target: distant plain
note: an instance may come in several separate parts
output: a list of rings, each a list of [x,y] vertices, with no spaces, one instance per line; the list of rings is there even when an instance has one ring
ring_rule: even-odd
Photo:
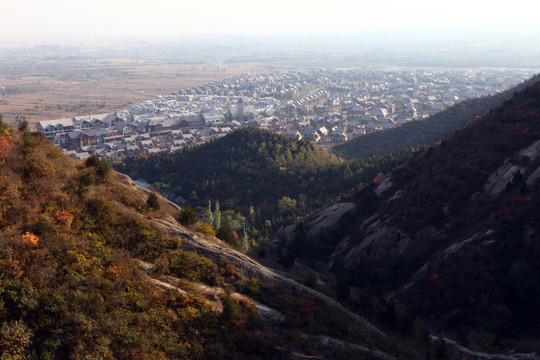
[[[36,66],[20,66],[7,76],[0,71],[0,112],[8,123],[13,123],[16,115],[24,114],[30,123],[36,123],[41,120],[75,116],[80,115],[114,112],[144,101],[182,89],[237,75],[241,71],[229,68],[213,66],[159,63],[155,64],[103,64],[70,66],[66,68],[50,64],[47,71],[36,71]]]
[[[41,120],[118,111],[132,105],[180,90],[245,73],[325,68],[332,69],[390,69],[394,70],[431,69],[517,68],[540,69],[539,33],[521,37],[502,37],[497,34],[480,39],[459,38],[443,40],[427,36],[418,42],[401,35],[375,38],[367,34],[345,36],[297,36],[279,37],[231,36],[163,38],[147,40],[129,39],[70,45],[45,45],[23,48],[0,48],[0,112],[7,123],[14,123],[16,115],[23,114],[31,124]]]

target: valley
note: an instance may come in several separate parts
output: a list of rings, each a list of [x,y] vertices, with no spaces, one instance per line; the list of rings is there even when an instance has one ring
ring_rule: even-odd
[[[408,108],[391,107],[406,93],[427,90],[405,82],[409,75],[434,83],[442,102],[455,92],[459,72],[400,72],[404,79],[396,79],[396,72],[325,70],[275,72],[270,75],[236,74],[238,68],[218,61],[205,64],[167,64],[162,59],[143,64],[113,60],[95,65],[78,58],[60,81],[46,72],[54,61],[43,58],[29,75],[12,67],[4,98],[23,103],[58,86],[49,101],[87,96],[103,96],[78,107],[40,103],[13,127],[0,120],[0,355],[5,358],[194,359],[475,359],[537,359],[540,348],[538,289],[540,282],[538,221],[540,148],[540,80],[523,72],[506,73],[479,71],[475,81],[459,90],[488,89],[487,82],[499,85],[525,81],[501,93],[476,97],[438,109],[439,98],[426,95],[414,110],[443,110],[389,129],[371,132],[330,149],[317,145],[333,142],[320,128],[320,141],[310,138],[303,124],[366,125],[392,121]],[[87,149],[83,161],[72,159],[52,144],[50,132],[32,131],[33,115],[101,110],[114,112],[102,119],[132,132],[119,115],[126,105],[141,118],[151,117],[142,150],[106,158],[97,142]],[[192,130],[166,129],[155,117],[199,107],[207,117],[198,118],[217,132],[198,144],[186,142]],[[138,89],[139,94],[170,87],[176,94],[137,104],[115,86]],[[279,120],[294,127],[302,136],[279,134]],[[93,115],[79,118],[81,128],[101,121]],[[243,125],[234,128],[212,122],[226,117]],[[380,79],[405,86],[394,91],[373,80]],[[302,77],[327,83],[324,92]],[[250,96],[266,92],[281,99],[270,103],[269,97]],[[250,95],[239,112],[235,100]],[[143,151],[163,142],[164,151]],[[379,119],[367,120],[368,113],[380,112]],[[184,141],[174,150],[167,141]],[[251,108],[248,119],[237,117]],[[88,66],[85,81],[80,65]],[[18,111],[4,113],[10,119]],[[339,116],[328,114],[335,107]]]
[[[316,194],[327,194],[331,205],[319,212],[308,191],[296,189],[289,193],[285,184],[281,184],[276,196],[271,184],[275,182],[268,171],[273,166],[284,170],[284,177],[301,184],[301,178],[287,162],[275,164],[264,157],[249,164],[246,154],[263,150],[279,158],[280,151],[294,145],[284,138],[276,143],[277,136],[257,129],[242,129],[204,147],[178,153],[180,157],[154,156],[144,159],[131,159],[123,165],[127,169],[139,169],[133,175],[160,182],[157,186],[170,191],[195,182],[191,171],[204,177],[206,166],[214,182],[213,189],[192,187],[201,199],[198,212],[207,223],[205,204],[220,201],[222,211],[240,211],[236,231],[250,240],[233,245],[250,254],[256,259],[338,299],[349,308],[406,337],[416,333],[425,325],[434,335],[457,340],[459,344],[477,351],[497,352],[505,348],[534,353],[537,348],[535,329],[536,317],[537,248],[536,231],[537,218],[538,114],[540,83],[534,78],[501,96],[481,100],[495,105],[482,115],[471,115],[466,126],[433,145],[386,159],[388,167],[384,167],[384,157],[358,163],[327,158],[336,171],[326,181],[321,172],[313,177],[322,181],[306,184]],[[250,204],[260,203],[256,196],[264,193],[267,197],[257,210],[258,221],[249,220]],[[168,177],[166,169],[180,169],[181,163],[188,172]],[[288,213],[278,200],[284,196],[293,201]],[[194,160],[198,151],[205,159],[217,159],[216,164]],[[292,154],[292,162],[305,170],[310,169]],[[343,186],[337,193],[330,191],[329,183]],[[232,152],[212,155],[211,147]],[[266,183],[253,177],[262,169]],[[252,182],[264,186],[258,190],[249,190]],[[242,174],[239,178],[227,179],[235,170]],[[384,132],[380,132],[380,144],[384,146]],[[305,272],[305,264],[316,272]],[[153,179],[158,169],[165,172]],[[242,190],[235,194],[233,183]],[[198,199],[190,198],[189,203],[197,204]],[[296,206],[301,198],[305,207]],[[226,171],[218,172],[221,163]],[[295,198],[299,192],[308,195]],[[446,121],[434,117],[431,121]]]
[[[112,170],[108,161],[93,155],[82,163],[66,157],[40,133],[31,131],[23,122],[16,130],[1,122],[0,162],[2,197],[0,212],[3,278],[0,288],[3,303],[1,344],[3,353],[32,357],[169,358],[281,359],[292,358],[440,359],[468,356],[516,359],[537,357],[538,241],[537,228],[540,82],[535,78],[455,134],[434,144],[376,158],[345,160],[303,141],[255,128],[243,128],[208,144],[174,153],[128,158],[115,166],[154,183],[154,190],[137,186],[131,179]],[[153,191],[189,193],[187,201],[197,209],[188,215],[189,205],[180,207]]]
[[[540,360],[540,6],[540,2],[521,0],[505,2],[399,0],[322,2],[302,0],[261,3],[245,1],[9,0],[1,2],[0,41],[0,360]]]

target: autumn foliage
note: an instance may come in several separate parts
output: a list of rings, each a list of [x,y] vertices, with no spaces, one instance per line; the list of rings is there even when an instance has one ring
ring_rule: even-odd
[[[5,135],[1,135],[0,138],[0,157],[5,160],[8,155],[10,148],[11,150],[11,145]]]
[[[21,236],[21,240],[23,244],[31,246],[38,246],[39,242],[39,237],[36,235],[30,232],[27,232]]]
[[[74,216],[66,210],[62,210],[58,209],[55,214],[55,218],[57,222],[64,225],[69,228],[73,222]]]
[[[223,325],[210,305],[213,301],[203,294],[164,292],[153,286],[143,276],[137,259],[162,263],[161,271],[182,281],[221,285],[225,273],[232,280],[236,271],[232,265],[222,268],[205,256],[180,249],[181,240],[165,234],[140,217],[138,207],[145,201],[125,202],[125,192],[131,187],[124,179],[112,173],[105,162],[94,157],[87,163],[76,162],[64,156],[40,134],[27,131],[12,131],[0,122],[0,317],[0,357],[8,359],[100,358],[107,359],[199,359],[212,358],[214,353],[224,354],[221,358],[233,358],[229,354],[239,354],[244,358],[259,358],[257,349],[248,349],[235,345],[235,341],[249,337],[263,349],[268,349],[267,341],[247,328],[244,322],[238,324],[240,333],[227,340],[221,329]]]

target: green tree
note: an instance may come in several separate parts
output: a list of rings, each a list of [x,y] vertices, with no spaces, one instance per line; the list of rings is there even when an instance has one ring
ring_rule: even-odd
[[[283,197],[279,199],[277,203],[278,207],[278,212],[283,215],[286,216],[293,215],[295,211],[297,203],[297,201],[296,200],[286,196],[283,196]]]
[[[98,162],[95,168],[96,168],[96,175],[102,179],[106,179],[110,174],[111,172],[111,168],[110,164],[108,160],[104,158],[103,158],[98,161]]]
[[[34,137],[30,131],[26,130],[27,131],[24,131],[22,136],[23,142],[23,147],[22,149],[24,154],[27,155],[33,153],[35,145],[35,141]]]
[[[179,223],[185,226],[189,226],[194,224],[198,222],[199,218],[195,210],[189,205],[185,206],[180,212],[178,216],[178,219]]]
[[[217,231],[216,233],[216,237],[224,241],[233,246],[238,247],[239,245],[238,240],[232,231],[230,227],[227,222],[224,222]]]
[[[216,200],[215,209],[213,214],[214,222],[214,227],[215,229],[219,229],[221,225],[221,214],[219,200]]]
[[[233,116],[230,110],[231,109],[227,110],[226,115],[225,113],[225,118],[226,122],[230,122],[233,118]]]
[[[160,204],[157,196],[154,192],[150,192],[147,199],[146,203],[148,207],[152,210],[156,211],[160,209]]]
[[[245,250],[249,250],[250,247],[249,240],[246,228],[246,221],[244,217],[244,222],[242,230],[242,246]]]
[[[529,190],[526,182],[524,181],[523,181],[521,186],[520,189],[520,194],[523,195],[523,196],[528,194],[529,192]]]
[[[249,208],[249,215],[251,223],[254,224],[256,221],[256,215],[255,211],[254,206],[250,205]]]
[[[25,116],[20,116],[19,119],[18,131],[23,133],[26,131],[28,131],[28,121],[27,121]]]
[[[515,187],[520,186],[523,181],[523,175],[522,175],[520,170],[518,169],[519,170],[515,173],[514,174],[512,181],[512,185]]]
[[[0,115],[0,136],[4,134],[8,128],[8,126],[3,122],[3,118],[1,113]]]
[[[240,318],[240,312],[239,307],[235,300],[232,298],[230,289],[227,289],[225,297],[223,301],[223,311],[222,313],[223,319],[228,323],[226,324],[231,325],[235,322]]]
[[[397,325],[397,316],[395,308],[395,305],[393,301],[388,301],[390,302],[387,302],[384,310],[382,314],[382,322],[394,329]]]
[[[111,172],[111,168],[110,164],[108,160],[104,158],[100,159],[94,152],[90,157],[86,159],[85,164],[87,167],[91,167],[95,168],[96,174],[100,179],[104,180],[109,176]]]
[[[214,217],[213,215],[211,202],[212,201],[208,200],[208,205],[204,212],[203,216],[203,220],[207,223],[211,225],[214,223]]]
[[[435,345],[435,358],[438,359],[448,359],[449,357],[449,352],[448,347],[444,339],[440,337],[436,340]]]

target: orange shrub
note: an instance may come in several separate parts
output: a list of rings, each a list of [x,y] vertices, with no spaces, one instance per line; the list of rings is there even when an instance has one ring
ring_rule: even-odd
[[[222,270],[223,274],[226,278],[234,276],[236,274],[236,270],[235,266],[228,261],[224,260],[219,263],[219,266]]]
[[[122,267],[120,266],[109,266],[107,270],[107,275],[112,278],[117,278],[121,275],[122,271]]]
[[[36,235],[30,232],[27,232],[21,236],[22,243],[26,245],[37,246],[39,242],[39,237]]]
[[[0,135],[0,156],[5,159],[6,159],[7,156],[11,147],[11,145],[8,141],[6,137],[7,136],[2,135],[1,137]]]
[[[59,210],[59,208],[56,212],[55,217],[57,222],[64,225],[69,228],[71,227],[72,222],[74,218],[74,216],[66,210]]]

